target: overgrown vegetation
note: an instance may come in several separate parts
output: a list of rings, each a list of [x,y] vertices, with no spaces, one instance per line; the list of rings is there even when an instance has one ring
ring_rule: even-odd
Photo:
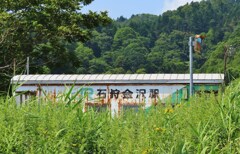
[[[186,103],[178,104],[173,108],[169,105],[164,107],[160,105],[147,111],[141,110],[137,112],[127,111],[117,117],[112,118],[109,112],[105,112],[97,113],[91,110],[85,113],[82,112],[82,103],[66,105],[65,101],[59,101],[55,103],[46,101],[39,104],[37,100],[33,100],[24,105],[16,105],[13,97],[0,98],[0,153],[240,153],[240,120],[240,98],[240,85],[238,81],[233,83],[226,89],[225,93],[214,96],[214,94],[197,96],[194,97]]]

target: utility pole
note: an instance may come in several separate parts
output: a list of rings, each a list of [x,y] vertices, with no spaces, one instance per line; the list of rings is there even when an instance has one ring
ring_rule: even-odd
[[[26,67],[27,75],[29,75],[29,57],[27,57],[27,62]]]
[[[193,65],[192,67],[193,63],[192,65],[193,61],[193,51],[192,53],[193,44],[192,37],[189,37],[189,61],[190,65],[189,63],[190,78],[190,96],[194,95],[193,94]]]

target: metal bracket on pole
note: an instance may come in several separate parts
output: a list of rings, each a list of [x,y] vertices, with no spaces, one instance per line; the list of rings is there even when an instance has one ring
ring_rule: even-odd
[[[190,65],[189,63],[190,77],[190,96],[194,95],[193,94],[193,54],[192,50],[193,44],[192,37],[189,37],[189,61]]]

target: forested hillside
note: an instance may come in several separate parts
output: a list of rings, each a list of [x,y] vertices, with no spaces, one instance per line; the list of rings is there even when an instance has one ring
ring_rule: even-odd
[[[189,36],[195,36],[195,34],[205,34],[206,36],[201,54],[194,53],[194,72],[207,73],[207,72],[224,73],[224,55],[227,63],[226,68],[230,78],[236,77],[240,77],[240,60],[239,56],[240,46],[240,0],[206,0],[201,2],[193,2],[180,7],[174,11],[168,11],[159,16],[147,14],[134,15],[129,19],[121,17],[106,26],[100,26],[92,31],[92,36],[90,40],[82,39],[81,42],[75,41],[65,41],[60,34],[57,39],[62,40],[54,44],[54,41],[48,42],[43,41],[39,44],[33,45],[29,51],[30,61],[30,73],[72,73],[83,74],[88,73],[92,74],[99,73],[187,73],[189,65],[188,61],[189,59],[188,40]],[[22,56],[16,73],[23,73],[25,69],[25,61]],[[1,69],[1,77],[5,75],[4,69]],[[7,73],[9,77],[13,75],[8,71]],[[1,55],[0,64],[3,65]],[[11,57],[18,58],[16,54]]]
[[[224,56],[225,48],[232,47],[235,53],[227,58],[227,72],[237,78],[240,73],[239,67],[240,61],[238,54],[240,49],[240,0],[209,0],[208,1],[194,2],[181,7],[174,11],[168,11],[159,16],[150,15],[148,14],[134,15],[129,19],[125,19],[124,17],[120,17],[109,26],[99,28],[95,31],[92,39],[83,45],[78,43],[74,52],[77,58],[77,67],[72,69],[72,72],[81,73],[188,73],[189,56],[188,37],[197,34],[204,33],[206,36],[201,54],[194,53],[194,71],[204,73],[210,72],[217,73],[224,73]]]

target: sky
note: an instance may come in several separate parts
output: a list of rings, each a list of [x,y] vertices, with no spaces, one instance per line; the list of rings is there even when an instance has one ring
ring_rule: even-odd
[[[82,11],[85,13],[89,11],[87,10],[98,11],[96,12],[103,11],[108,11],[108,14],[111,18],[116,19],[121,16],[126,17],[124,18],[129,18],[133,15],[145,13],[157,15],[159,15],[168,10],[174,10],[183,5],[192,1],[202,1],[200,0],[94,0],[90,5],[82,7]]]

